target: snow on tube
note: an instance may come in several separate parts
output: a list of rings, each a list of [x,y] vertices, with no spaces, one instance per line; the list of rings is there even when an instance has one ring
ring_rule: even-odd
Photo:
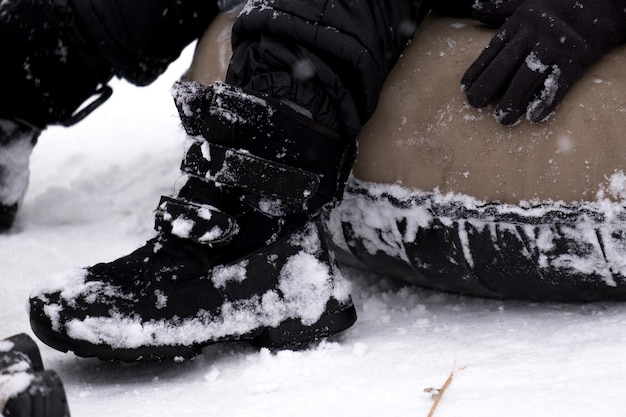
[[[626,48],[619,48],[586,73],[547,122],[534,124],[524,121],[510,128],[496,123],[491,108],[477,110],[468,105],[460,88],[460,78],[495,33],[472,20],[431,16],[422,25],[385,84],[377,111],[358,137],[360,152],[342,204],[328,215],[327,229],[341,261],[428,288],[483,296],[540,300],[577,300],[626,299],[626,209],[622,203],[626,193],[626,79],[619,74],[626,59]],[[229,56],[215,39],[227,42],[232,16],[216,22],[201,41],[188,78],[207,83],[222,78]]]

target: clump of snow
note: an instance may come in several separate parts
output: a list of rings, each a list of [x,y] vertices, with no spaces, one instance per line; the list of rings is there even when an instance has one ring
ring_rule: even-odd
[[[59,292],[67,299],[72,299],[81,292],[86,281],[87,274],[87,270],[83,268],[73,268],[61,272],[53,273],[50,277],[31,292],[30,297],[33,298],[45,298],[47,294]]]
[[[5,352],[7,352],[13,349],[15,344],[7,340],[0,340],[0,353]]]
[[[205,160],[210,161],[212,160],[211,153],[211,148],[208,142],[206,141],[201,141],[201,152],[202,156]],[[197,142],[198,141],[194,138],[193,142]],[[190,147],[194,143],[190,143]]]
[[[117,298],[125,300],[133,300],[135,296],[132,294],[126,294],[118,288],[102,281],[96,281],[88,280],[89,272],[86,268],[74,268],[54,274],[43,283],[32,291],[30,297],[33,298],[38,298],[46,302],[44,312],[50,320],[52,324],[52,328],[57,331],[63,327],[60,318],[64,308],[62,303],[66,303],[70,306],[75,306],[77,299],[81,298],[87,303],[92,304],[102,300],[103,297],[110,298]],[[60,298],[59,302],[54,302],[49,298],[51,294],[58,294]]]
[[[2,373],[10,373],[25,372],[30,371],[31,367],[30,363],[26,360],[19,360],[7,367],[2,369]]]
[[[283,201],[279,199],[261,197],[258,202],[258,206],[259,210],[271,216],[277,217],[285,215],[285,205]]]
[[[21,352],[14,351],[15,347],[13,342],[6,340],[0,340],[0,362],[5,366],[0,369],[0,374],[10,373],[25,372],[31,369],[31,364],[27,356]],[[2,360],[3,355],[8,355],[9,360]],[[0,402],[2,399],[2,395],[0,395]],[[2,410],[0,406],[0,415]]]
[[[599,199],[612,198],[617,200],[622,201],[626,200],[626,174],[622,171],[616,171],[607,178],[608,184],[601,184],[597,193],[597,198]]]
[[[248,261],[243,261],[233,265],[219,266],[214,268],[212,272],[211,279],[216,288],[223,288],[230,283],[235,282],[243,282],[247,276]]]
[[[214,206],[203,205],[197,209],[197,215],[202,219],[207,220],[211,220],[213,216],[212,214],[212,210],[217,210]]]
[[[316,228],[310,224],[301,231],[295,233],[289,237],[289,244],[293,246],[301,247],[306,253],[311,254],[315,254],[319,253],[321,243],[319,234]]]
[[[325,311],[326,305],[331,297],[332,289],[330,272],[327,267],[314,256],[303,251],[290,257],[280,271],[279,288],[284,296],[289,311],[297,311],[303,325],[311,325],[317,321]]]
[[[18,373],[0,374],[0,416],[6,402],[10,399],[20,394],[28,389],[33,380],[33,375],[26,372],[16,372]]]
[[[530,70],[535,72],[544,73],[549,67],[540,60],[534,52],[532,52],[527,55],[525,62],[527,66]]]
[[[238,232],[238,226],[234,220],[230,219],[227,230],[211,222],[215,214],[223,214],[214,206],[179,200],[174,203],[175,206],[184,206],[185,214],[179,214],[174,220],[169,208],[171,201],[165,200],[159,206],[159,216],[165,221],[169,222],[171,226],[170,234],[185,239],[195,238],[199,243],[210,243],[218,241]],[[206,220],[204,224],[200,221],[201,227],[197,227],[198,223],[197,220]]]
[[[260,11],[273,10],[268,0],[251,0],[246,2],[240,13],[241,14],[250,14],[252,10],[256,12]]]
[[[155,290],[154,292],[156,299],[156,305],[155,305],[157,309],[162,309],[166,307],[167,305],[168,298],[166,294],[161,290]]]
[[[199,237],[198,241],[202,243],[205,242],[214,242],[225,235],[224,230],[216,226],[211,229],[203,234],[203,235]]]
[[[43,311],[45,315],[50,319],[51,325],[52,330],[57,331],[57,332],[62,330],[61,314],[63,310],[63,305],[56,303],[51,303],[44,306],[44,310]]]
[[[192,230],[195,225],[194,221],[182,215],[181,215],[171,222],[172,227],[171,232],[172,234],[181,238],[189,238]]]

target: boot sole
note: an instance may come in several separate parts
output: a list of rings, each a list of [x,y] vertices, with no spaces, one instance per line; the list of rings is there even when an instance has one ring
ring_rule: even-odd
[[[62,381],[54,371],[43,371],[36,374],[37,381],[35,385],[30,387],[25,391],[10,399],[6,404],[3,410],[0,410],[0,415],[12,416],[35,417],[70,417],[67,399]]]
[[[286,320],[277,327],[259,329],[249,334],[216,340],[210,340],[199,344],[185,345],[144,346],[134,349],[118,349],[105,345],[95,345],[84,341],[72,339],[65,335],[50,330],[49,326],[43,325],[32,319],[30,323],[33,331],[41,341],[53,348],[63,352],[72,351],[75,355],[86,358],[95,357],[105,361],[119,360],[125,362],[172,360],[177,361],[184,361],[199,355],[204,347],[217,343],[232,341],[245,341],[257,347],[265,347],[273,349],[302,349],[314,342],[328,337],[347,329],[353,325],[357,318],[354,304],[330,313],[324,314],[317,322],[310,326],[304,326],[299,319]]]

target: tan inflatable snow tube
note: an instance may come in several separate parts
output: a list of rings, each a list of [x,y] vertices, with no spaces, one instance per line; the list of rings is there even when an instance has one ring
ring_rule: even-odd
[[[626,207],[622,202],[626,195],[626,78],[623,74],[626,51],[624,46],[605,58],[583,76],[547,122],[532,125],[525,120],[513,127],[502,126],[494,119],[491,108],[477,110],[468,105],[459,85],[462,75],[495,33],[475,21],[429,16],[386,81],[377,111],[358,137],[360,152],[342,204],[328,214],[327,229],[339,260],[383,275],[430,288],[483,296],[539,300],[570,300],[626,299]],[[222,14],[200,42],[188,78],[207,84],[222,79],[228,65],[230,28],[234,18]]]
[[[466,194],[482,200],[516,204],[523,200],[560,200],[567,202],[595,200],[599,191],[606,197],[619,198],[623,196],[621,171],[626,171],[626,76],[622,73],[626,62],[626,48],[620,48],[593,68],[575,85],[557,111],[546,123],[532,124],[525,120],[513,127],[505,127],[496,122],[489,108],[478,110],[469,106],[460,88],[460,80],[464,72],[489,41],[494,32],[471,20],[430,16],[418,30],[414,40],[389,76],[382,92],[378,109],[359,136],[359,155],[354,168],[354,176],[359,179],[382,183],[397,183],[406,187]],[[205,84],[223,78],[230,54],[230,28],[235,16],[221,15],[213,24],[199,44],[188,78]]]

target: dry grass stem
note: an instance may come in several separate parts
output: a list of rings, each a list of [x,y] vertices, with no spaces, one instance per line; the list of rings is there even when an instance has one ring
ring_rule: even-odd
[[[428,388],[423,391],[428,392],[432,392],[434,396],[434,401],[432,406],[429,412],[427,417],[431,417],[433,416],[442,397],[445,392],[451,383],[454,377],[455,371],[453,369],[444,383],[441,388],[437,389],[432,388]],[[459,371],[464,370],[466,366],[459,367]]]

